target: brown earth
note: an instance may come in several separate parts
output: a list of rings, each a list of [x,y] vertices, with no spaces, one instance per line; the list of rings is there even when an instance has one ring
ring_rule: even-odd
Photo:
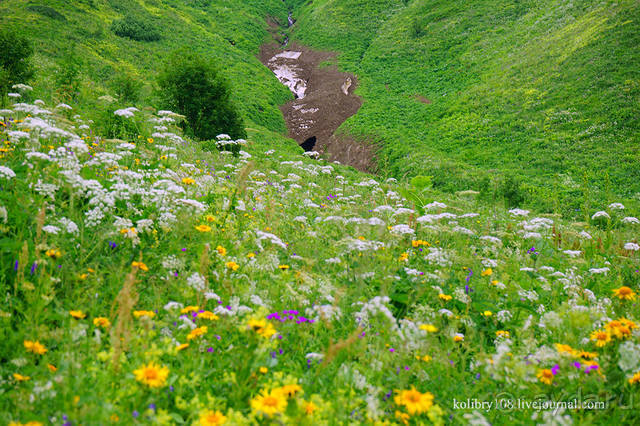
[[[347,134],[335,134],[337,128],[348,118],[356,113],[363,103],[362,99],[354,94],[357,84],[357,77],[353,74],[339,71],[335,65],[326,66],[326,62],[336,58],[336,53],[313,50],[294,42],[290,44],[284,49],[275,43],[262,45],[259,58],[263,64],[273,70],[279,66],[287,65],[294,69],[295,77],[301,80],[301,84],[307,83],[304,95],[280,106],[288,128],[288,136],[294,139],[307,151],[316,151],[329,160],[350,165],[362,171],[375,172],[375,151],[373,146],[365,141],[359,141]],[[275,58],[276,55],[285,52],[300,52],[299,58]]]

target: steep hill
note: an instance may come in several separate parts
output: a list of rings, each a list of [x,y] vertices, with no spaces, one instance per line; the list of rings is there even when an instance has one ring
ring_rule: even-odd
[[[364,98],[364,106],[341,129],[380,146],[381,170],[395,176],[432,175],[435,186],[446,190],[485,189],[494,185],[503,186],[501,191],[509,200],[571,215],[584,216],[585,197],[605,201],[617,197],[637,200],[640,192],[640,155],[639,150],[640,112],[640,7],[636,1],[487,1],[459,2],[428,0],[315,0],[311,2],[291,1],[297,21],[291,37],[312,47],[339,51],[339,66],[358,75],[360,86],[356,93]]]

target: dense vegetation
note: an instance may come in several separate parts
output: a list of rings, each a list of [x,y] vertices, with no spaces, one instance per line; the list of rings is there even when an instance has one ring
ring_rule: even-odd
[[[444,0],[316,0],[312,2],[290,1],[298,21],[291,36],[309,45],[340,52],[339,66],[358,75],[360,82],[359,94],[366,100],[361,110],[344,125],[342,129],[381,146],[381,169],[394,176],[431,175],[435,186],[447,190],[473,189],[493,193],[492,186],[507,187],[510,178],[525,205],[578,217],[586,217],[589,203],[623,197],[637,204],[640,185],[638,136],[640,129],[640,8],[636,1],[483,0],[471,2],[455,2]],[[509,192],[507,188],[497,188],[500,198]]]
[[[638,424],[640,385],[640,244],[634,142],[638,118],[637,7],[630,2],[475,1],[291,0],[100,0],[29,2],[6,0],[0,4],[0,46],[5,52],[2,75],[11,77],[10,104],[0,109],[0,423],[15,426],[95,424],[219,425]],[[367,175],[306,153],[283,135],[284,123],[277,106],[292,96],[254,56],[267,35],[266,15],[285,23],[289,6],[299,19],[291,34],[312,45],[341,51],[339,64],[359,74],[364,106],[342,129],[380,144],[381,170],[401,179]],[[513,207],[528,204],[570,216]],[[122,33],[117,26],[127,20],[138,23]],[[215,121],[227,114],[231,129]],[[150,39],[138,24],[157,33]]]

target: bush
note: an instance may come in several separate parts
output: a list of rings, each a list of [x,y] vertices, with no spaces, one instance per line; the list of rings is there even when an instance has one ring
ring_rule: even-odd
[[[129,74],[117,74],[114,78],[111,83],[112,90],[120,102],[126,104],[132,104],[137,102],[140,97],[140,91],[142,87],[142,82]]]
[[[246,133],[242,119],[230,98],[230,90],[227,82],[220,74],[212,62],[199,55],[185,49],[174,52],[168,59],[158,78],[159,94],[166,107],[185,116],[187,120],[185,132],[201,140],[213,140],[218,134],[225,133],[235,139],[246,138]]]
[[[61,60],[58,65],[55,76],[56,91],[59,99],[64,102],[69,102],[76,99],[80,88],[80,72],[84,63],[72,50],[65,52]]]
[[[145,20],[131,16],[126,16],[125,18],[112,21],[111,29],[115,34],[121,37],[125,37],[137,41],[156,41],[161,39],[160,34],[153,23],[148,20]]]
[[[33,49],[28,39],[19,34],[3,28],[0,32],[0,60],[0,98],[3,98],[9,91],[12,85],[20,83],[25,83],[33,76],[33,71],[29,59],[33,53]]]

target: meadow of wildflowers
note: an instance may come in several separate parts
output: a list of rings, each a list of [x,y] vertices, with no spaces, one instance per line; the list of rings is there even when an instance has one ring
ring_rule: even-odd
[[[0,424],[265,424],[601,424],[638,422],[640,398],[639,220],[619,202],[594,207],[590,221],[578,223],[521,209],[508,210],[476,201],[471,194],[456,196],[426,191],[419,205],[399,195],[418,191],[392,179],[384,180],[266,143],[218,137],[217,150],[207,151],[179,134],[177,113],[126,108],[115,113],[138,124],[139,135],[129,140],[105,139],[93,131],[92,124],[64,106],[17,102],[0,111],[0,237],[2,300],[0,311]]]

